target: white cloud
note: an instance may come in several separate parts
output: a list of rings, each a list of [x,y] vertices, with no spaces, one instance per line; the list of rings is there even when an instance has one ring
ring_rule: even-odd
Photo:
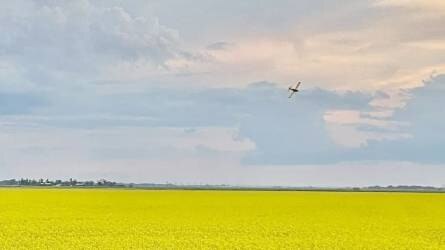
[[[389,6],[402,7],[411,8],[417,10],[421,9],[425,9],[431,11],[437,11],[439,12],[445,10],[445,3],[441,0],[375,0],[375,5],[377,6],[381,6],[385,7]]]
[[[242,156],[247,152],[255,149],[255,145],[251,140],[239,138],[237,129],[211,127],[188,130],[176,128],[161,127],[157,128],[121,127],[94,129],[51,128],[42,126],[37,123],[25,119],[17,126],[17,118],[9,122],[5,119],[1,122],[0,143],[2,150],[1,158],[2,168],[2,177],[6,178],[7,173],[11,176],[52,176],[56,177],[83,176],[91,175],[97,178],[101,176],[119,178],[133,174],[137,171],[141,171],[140,181],[151,176],[162,179],[167,169],[161,170],[161,173],[152,173],[153,169],[160,168],[174,169],[178,174],[170,173],[174,176],[179,176],[198,166],[206,164],[218,171],[217,165],[223,163],[234,163],[239,162]],[[130,162],[134,165],[125,165]]]
[[[331,6],[330,12],[316,11],[321,3],[305,3],[312,13],[286,19],[286,26],[277,33],[271,24],[260,26],[261,32],[240,32],[246,28],[240,23],[232,28],[240,31],[234,32],[213,30],[206,39],[206,33],[200,34],[207,40],[216,37],[224,38],[225,43],[210,41],[214,45],[224,45],[224,49],[209,50],[207,45],[193,44],[194,39],[182,41],[179,32],[190,38],[189,32],[196,32],[196,26],[206,23],[208,29],[221,23],[195,17],[188,23],[180,25],[153,4],[151,9],[145,4],[134,4],[113,2],[106,4],[84,0],[80,1],[42,1],[30,3],[25,1],[5,4],[2,14],[0,30],[4,36],[1,42],[0,60],[12,65],[0,74],[4,82],[20,77],[32,82],[81,82],[114,81],[127,83],[136,81],[179,82],[195,85],[243,87],[252,82],[267,80],[286,85],[297,80],[303,80],[309,88],[315,86],[324,88],[345,90],[358,89],[365,90],[410,88],[418,86],[434,72],[439,74],[445,71],[443,43],[445,13],[434,11],[441,8],[442,4],[438,1],[383,0]],[[286,6],[294,5],[288,1],[271,5],[279,13],[287,13]],[[172,29],[161,23],[175,23],[184,30]],[[180,2],[172,1],[171,5],[183,6]],[[393,8],[393,6],[410,6],[413,8]],[[205,10],[213,5],[203,4]],[[234,5],[229,8],[242,8],[242,6]],[[159,21],[157,14],[166,19]]]
[[[58,85],[76,82],[88,82],[104,80],[112,80],[109,75],[110,71],[128,63],[133,68],[137,68],[141,65],[152,72],[167,71],[166,62],[171,59],[182,57],[184,52],[180,49],[178,32],[160,24],[157,17],[152,15],[135,16],[120,6],[102,6],[86,0],[82,1],[35,2],[31,4],[19,1],[14,4],[8,4],[10,9],[6,8],[1,11],[0,30],[4,38],[0,42],[0,62],[4,61],[9,67],[3,67],[0,81],[5,83],[11,81],[20,76],[33,83]],[[120,79],[130,80],[134,77],[130,74],[120,75]]]
[[[370,112],[362,112],[354,110],[336,110],[334,111],[327,111],[324,116],[324,121],[326,122],[326,126],[332,139],[338,144],[347,147],[363,147],[367,145],[368,141],[398,140],[401,139],[411,138],[411,134],[400,132],[401,128],[410,124],[393,121],[386,119],[381,119],[380,117],[364,116]],[[367,126],[376,129],[380,129],[380,131],[367,131],[359,128],[362,126]],[[386,113],[383,118],[387,118]],[[372,115],[375,112],[371,112]]]
[[[238,87],[257,81],[267,80],[286,85],[297,80],[301,80],[306,83],[306,87],[319,87],[331,89],[373,91],[377,90],[392,91],[402,88],[411,88],[419,86],[434,73],[439,74],[445,72],[443,44],[445,40],[445,30],[442,24],[445,20],[445,13],[429,11],[440,2],[432,1],[437,4],[422,4],[429,1],[411,1],[422,6],[431,6],[431,8],[419,8],[415,10],[402,8],[393,8],[386,4],[371,1],[348,5],[339,5],[328,12],[315,12],[310,15],[302,16],[288,29],[277,34],[270,29],[258,34],[239,34],[235,37],[225,38],[232,45],[222,50],[213,50],[203,49],[200,53],[209,56],[206,61],[178,61],[176,69],[190,77],[185,79],[197,83]]]

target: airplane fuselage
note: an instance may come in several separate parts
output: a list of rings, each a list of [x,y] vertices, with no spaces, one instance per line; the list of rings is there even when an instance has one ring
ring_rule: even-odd
[[[292,92],[290,93],[291,94],[287,97],[290,98],[296,93],[300,91],[298,89],[301,83],[302,82],[298,82],[296,86],[294,87],[291,86],[287,89]]]

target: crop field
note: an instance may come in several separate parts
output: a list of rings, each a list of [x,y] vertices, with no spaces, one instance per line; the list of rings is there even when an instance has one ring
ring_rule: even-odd
[[[320,192],[207,191],[168,191],[105,189],[6,189],[0,189],[0,249],[445,249],[445,194],[386,193]]]

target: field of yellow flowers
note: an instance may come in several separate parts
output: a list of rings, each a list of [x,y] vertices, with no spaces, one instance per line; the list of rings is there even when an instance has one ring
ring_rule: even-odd
[[[445,249],[445,195],[439,194],[385,193],[319,192],[214,191],[163,191],[108,189],[6,189],[0,189],[0,249],[380,249]]]

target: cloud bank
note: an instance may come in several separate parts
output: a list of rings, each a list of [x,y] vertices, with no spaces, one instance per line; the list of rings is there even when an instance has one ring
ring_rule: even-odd
[[[0,3],[0,144],[2,148],[0,178],[30,175],[34,176],[98,178],[102,177],[144,181],[172,181],[265,184],[320,184],[339,185],[372,183],[439,183],[445,159],[440,148],[445,142],[441,132],[445,125],[439,110],[443,105],[445,63],[444,9],[441,1],[368,0],[339,2],[335,0],[305,1],[196,1],[193,8],[183,1],[88,1],[20,0]],[[303,80],[302,92],[293,99],[286,99],[288,84]],[[385,169],[391,172],[392,178],[384,176]],[[330,179],[338,169],[337,181]],[[419,174],[423,166],[428,174]]]
[[[440,131],[445,128],[445,122],[434,107],[442,105],[445,88],[445,77],[441,76],[433,79],[424,87],[415,89],[407,93],[410,97],[405,106],[397,109],[391,116],[381,115],[371,103],[375,99],[375,95],[359,92],[340,93],[318,89],[306,89],[294,99],[287,99],[285,90],[272,83],[255,83],[244,89],[212,89],[200,88],[188,89],[159,87],[132,94],[105,94],[101,96],[80,92],[71,96],[37,95],[18,103],[16,99],[5,100],[5,106],[18,106],[1,115],[2,161],[4,175],[49,173],[62,175],[119,177],[129,180],[135,180],[180,181],[183,173],[188,182],[198,181],[254,183],[256,181],[241,176],[257,169],[262,173],[269,173],[274,168],[283,179],[293,170],[299,173],[310,166],[321,171],[322,175],[326,173],[323,166],[344,169],[365,166],[370,172],[374,163],[380,170],[385,166],[406,166],[409,174],[423,164],[434,169],[445,162],[440,145],[444,144],[445,140]],[[341,119],[329,118],[333,110],[344,110]],[[35,105],[32,109],[26,108],[30,100],[39,100],[40,105]],[[314,177],[303,183],[318,182]],[[271,178],[276,181],[262,183],[279,183],[276,176]],[[257,173],[258,180],[267,177]],[[78,102],[78,95],[83,97],[84,101]],[[231,181],[231,176],[239,176]]]

